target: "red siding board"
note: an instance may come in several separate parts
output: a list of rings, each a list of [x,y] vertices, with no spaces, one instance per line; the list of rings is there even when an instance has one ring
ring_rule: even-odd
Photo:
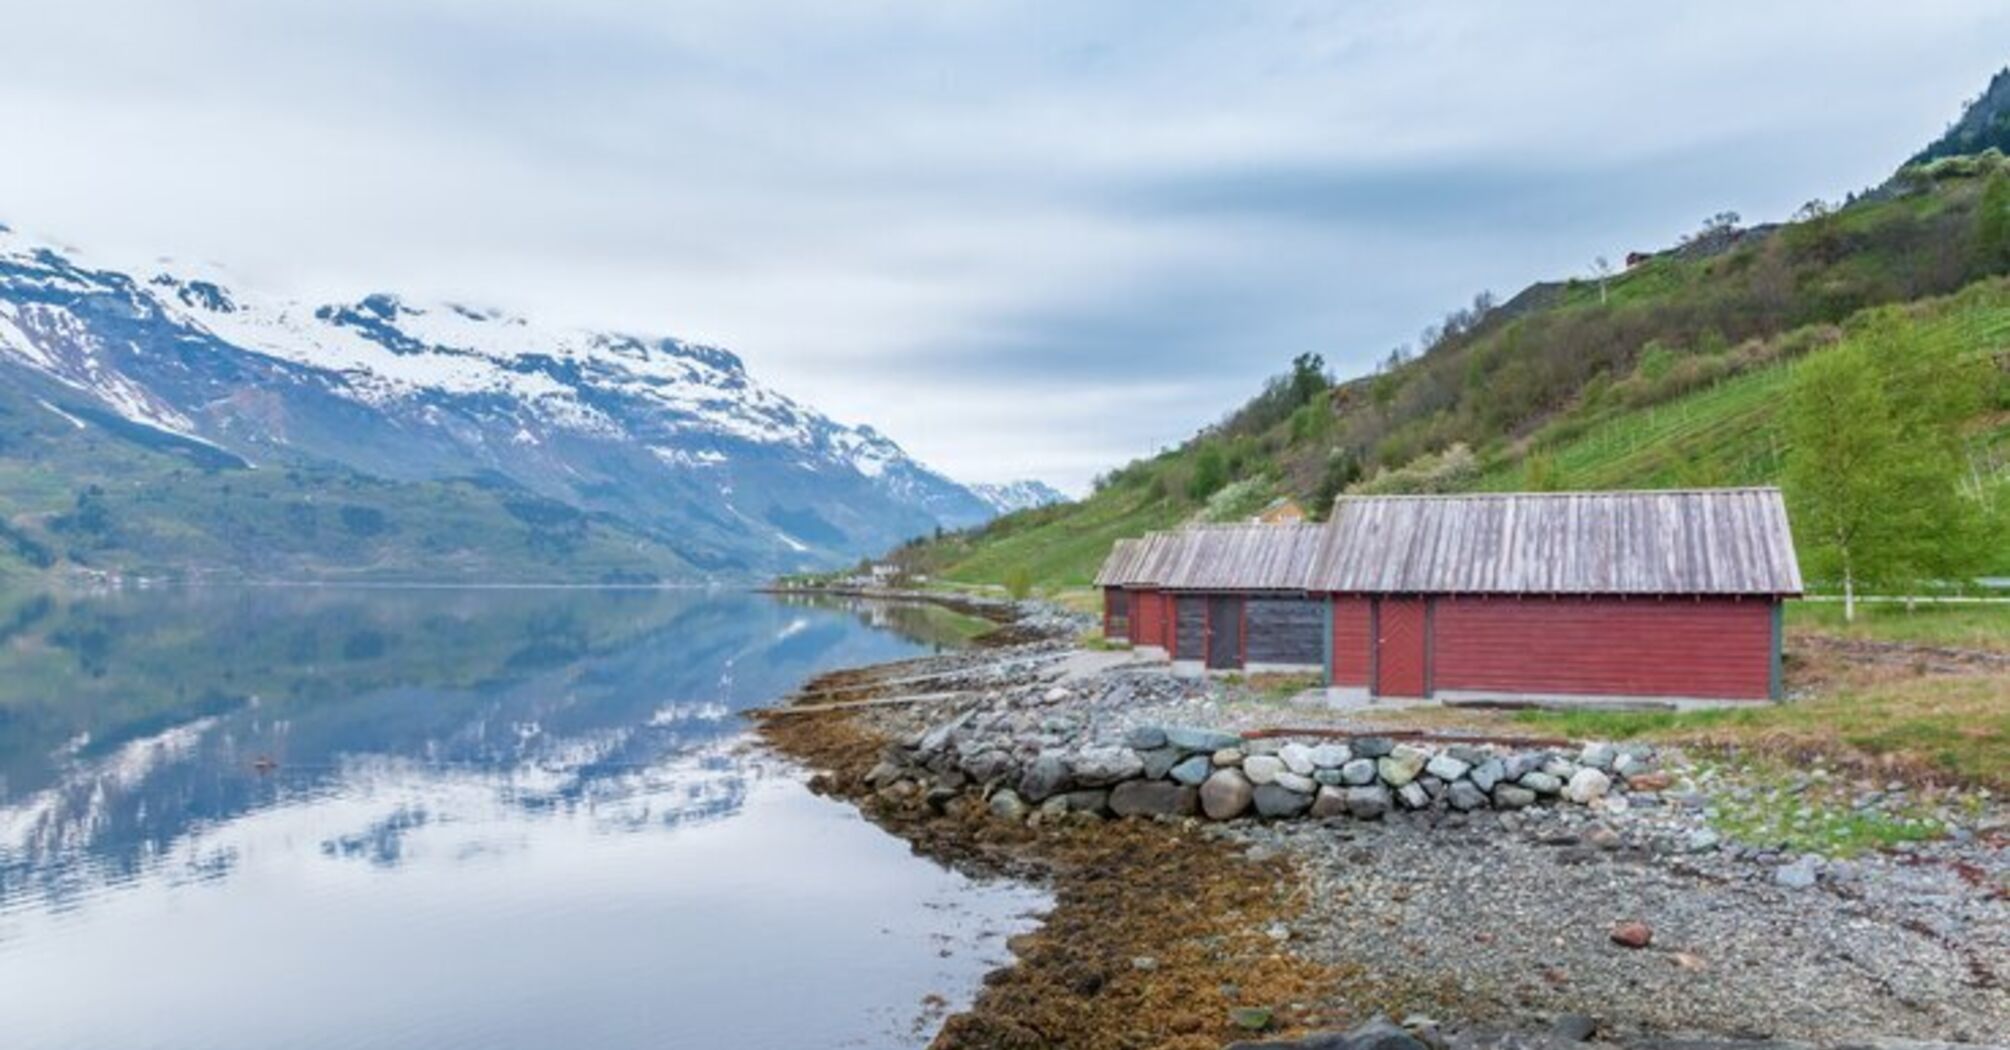
[[[1768,600],[1462,597],[1436,598],[1433,614],[1431,685],[1436,689],[1517,693],[1767,699],[1770,691],[1772,660],[1771,604]]]
[[[1367,686],[1369,681],[1370,651],[1370,600],[1363,597],[1337,596],[1333,598],[1332,684],[1338,686]]]

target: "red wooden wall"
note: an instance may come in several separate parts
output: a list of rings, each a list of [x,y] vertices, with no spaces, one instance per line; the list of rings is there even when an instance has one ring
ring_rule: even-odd
[[[1433,600],[1430,684],[1436,690],[1498,690],[1502,692],[1767,699],[1770,692],[1772,665],[1772,602],[1765,599],[1655,599],[1504,597],[1442,597]]]
[[[1377,696],[1420,698],[1429,695],[1433,684],[1430,666],[1431,624],[1428,600],[1421,597],[1383,597],[1375,600],[1374,628],[1376,639],[1374,654],[1374,691]]]
[[[1369,636],[1371,601],[1366,597],[1337,596],[1332,599],[1332,648],[1331,685],[1366,687],[1369,683],[1371,640]]]

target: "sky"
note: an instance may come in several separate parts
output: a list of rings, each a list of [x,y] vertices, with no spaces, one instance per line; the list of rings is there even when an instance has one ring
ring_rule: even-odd
[[[693,339],[734,349],[761,381],[849,423],[868,423],[963,481],[1040,478],[1079,494],[1097,474],[1185,438],[1239,404],[1299,353],[1320,353],[1338,376],[1357,375],[1481,289],[1506,297],[1534,280],[1589,274],[1594,258],[1666,246],[1725,208],[1758,222],[1874,184],[1945,127],[2010,57],[2010,6],[1999,2],[1397,3],[908,0],[633,2],[602,0],[183,0],[0,0],[0,221],[114,259],[201,259],[266,292],[318,302],[382,292],[495,306],[551,323]]]

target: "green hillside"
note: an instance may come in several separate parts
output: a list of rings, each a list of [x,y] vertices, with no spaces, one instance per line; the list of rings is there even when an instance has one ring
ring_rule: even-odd
[[[1005,518],[983,530],[910,546],[895,555],[914,571],[962,583],[1001,583],[1013,574],[1047,589],[1086,585],[1112,540],[1181,521],[1239,516],[1279,495],[1293,497],[1316,514],[1338,493],[1693,486],[1778,482],[1785,453],[1777,415],[1796,364],[1837,350],[1876,308],[1897,304],[1912,337],[1993,360],[1990,389],[1964,437],[1972,483],[1999,488],[2010,482],[2010,384],[2003,379],[2010,336],[2010,273],[2010,166],[1993,153],[1908,167],[1886,188],[1837,208],[1811,204],[1786,224],[1746,229],[1722,215],[1676,246],[1612,276],[1537,284],[1502,304],[1484,296],[1445,317],[1421,354],[1395,353],[1376,373],[1333,384],[1303,358],[1247,404],[1179,447],[1112,471],[1085,501]],[[1993,571],[2010,572],[2009,551]]]
[[[691,578],[693,570],[668,549],[614,525],[512,486],[484,479],[415,483],[388,482],[339,470],[298,465],[249,465],[210,447],[135,426],[60,414],[32,393],[0,383],[0,573],[0,582],[51,573],[169,578],[327,579],[336,565],[342,578],[485,582],[659,581]]]

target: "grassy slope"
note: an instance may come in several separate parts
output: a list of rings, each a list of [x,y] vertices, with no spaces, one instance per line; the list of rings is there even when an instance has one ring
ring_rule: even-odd
[[[1909,195],[1864,200],[1821,220],[1753,234],[1727,249],[1668,252],[1612,280],[1603,303],[1595,282],[1575,281],[1536,287],[1417,360],[1384,375],[1342,384],[1324,399],[1283,416],[1254,402],[1180,447],[1117,470],[1083,502],[1005,518],[987,528],[899,552],[914,569],[963,583],[998,584],[1022,570],[1036,587],[1052,589],[1086,584],[1113,539],[1209,515],[1209,505],[1188,493],[1203,448],[1225,458],[1234,486],[1254,501],[1285,494],[1317,508],[1326,464],[1337,454],[1352,455],[1370,471],[1412,465],[1376,483],[1394,490],[1418,490],[1414,473],[1454,441],[1474,449],[1470,470],[1423,476],[1424,489],[1623,488],[1757,483],[1777,480],[1782,455],[1774,415],[1795,361],[1834,345],[1855,313],[1884,302],[1903,301],[1928,337],[1999,356],[2010,339],[2010,284],[1969,262],[1965,245],[1982,179],[1950,176]],[[2010,420],[2000,396],[1976,428],[1978,460],[2002,479],[2010,452]],[[1750,333],[1735,345],[1720,337],[1719,327]]]
[[[94,425],[77,426],[47,410],[23,393],[0,384],[0,581],[42,571],[92,570],[165,577],[329,578],[507,582],[683,579],[694,574],[667,548],[528,493],[474,482],[393,483],[335,470],[267,465],[252,469],[223,465],[195,448],[179,448]]]

